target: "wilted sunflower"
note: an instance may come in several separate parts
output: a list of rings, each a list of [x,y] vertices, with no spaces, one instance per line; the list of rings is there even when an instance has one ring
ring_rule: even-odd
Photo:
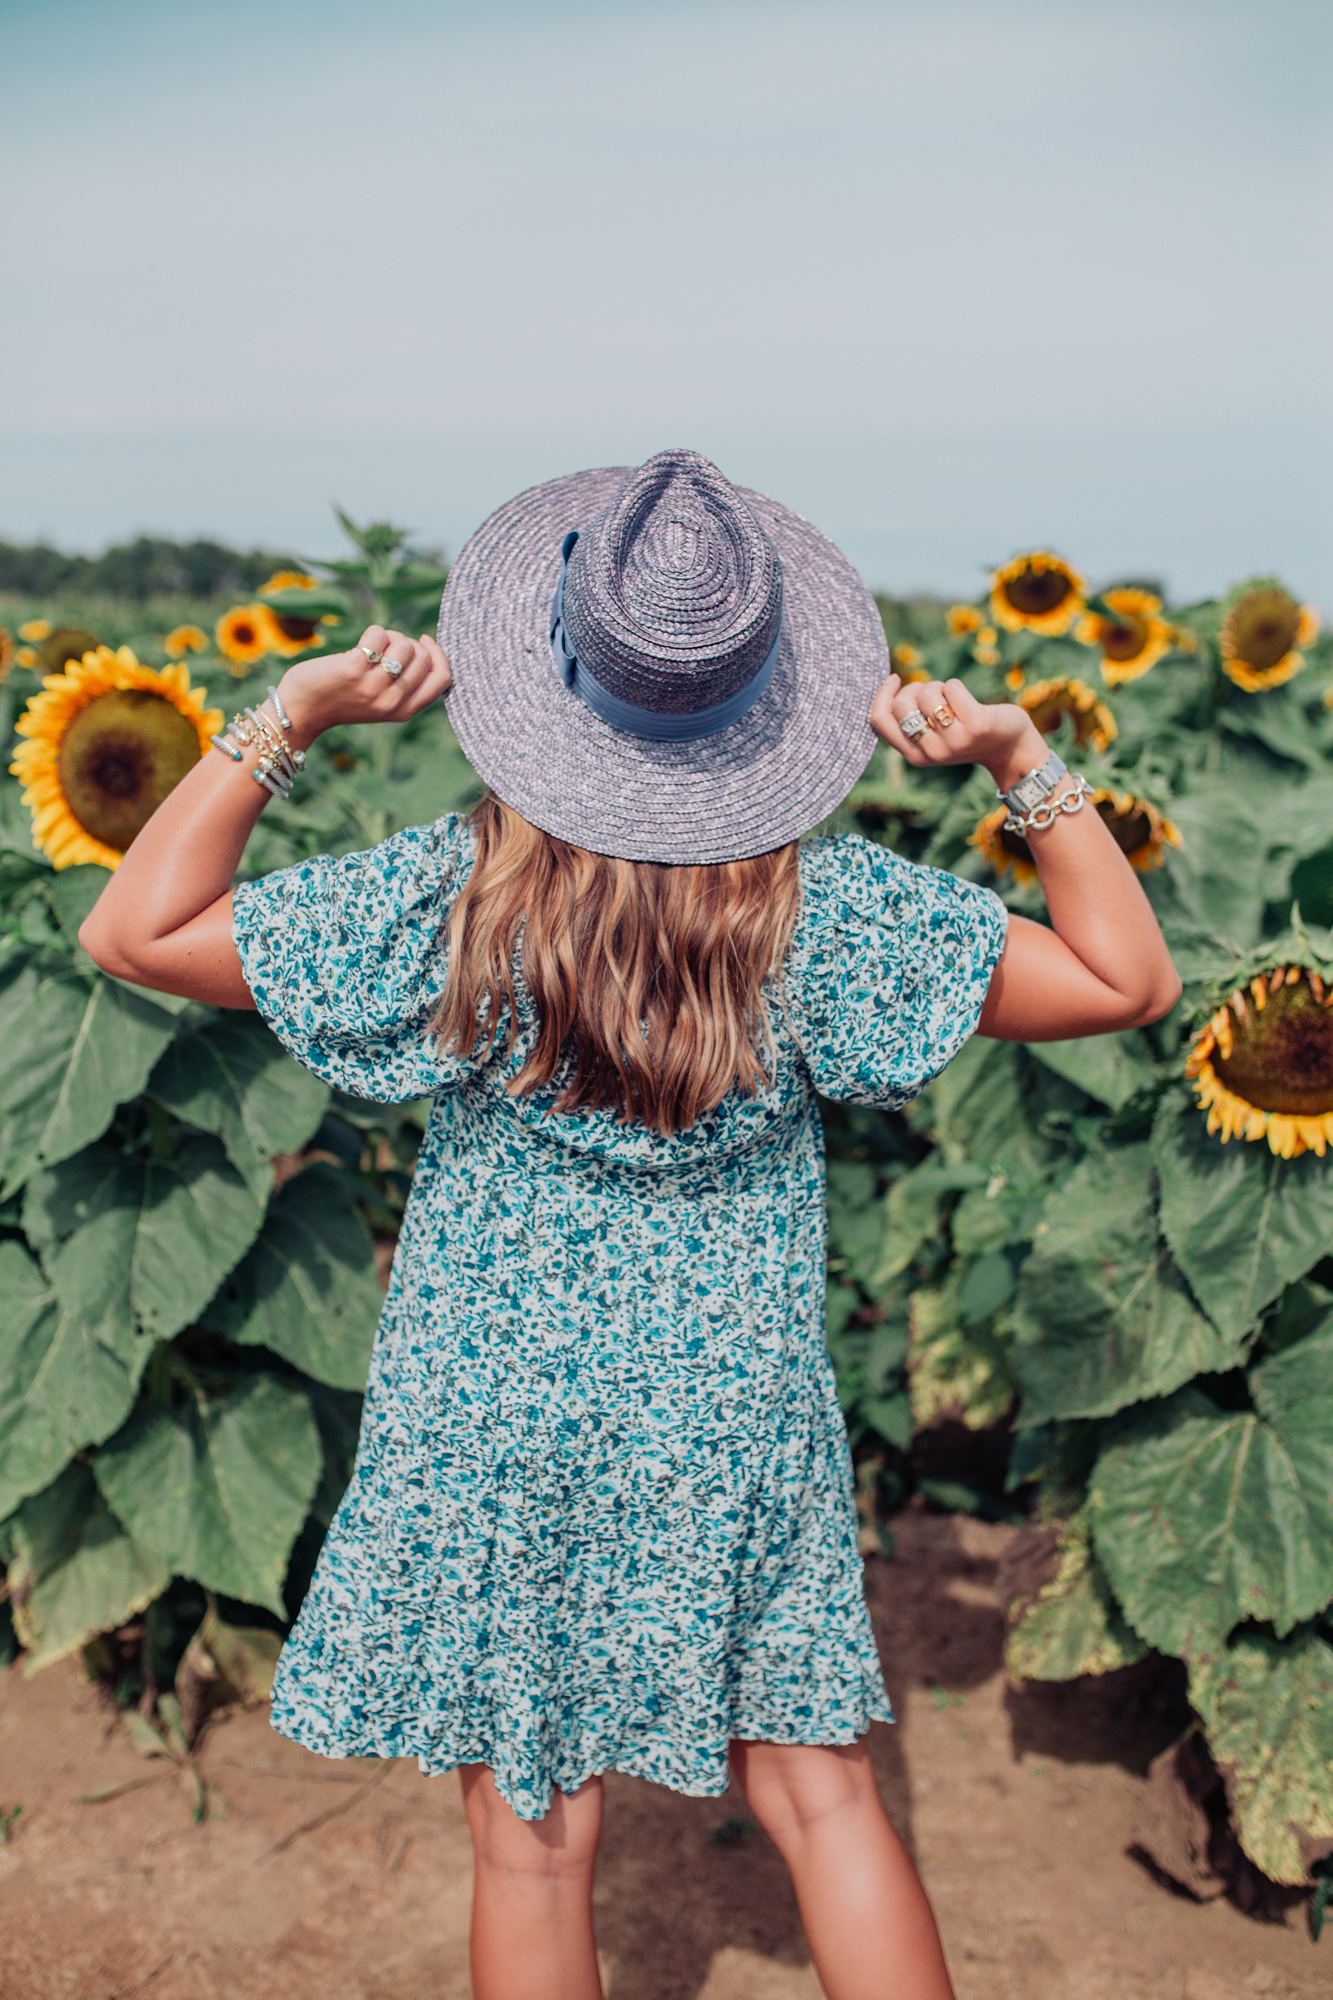
[[[178,659],[191,652],[206,652],[210,643],[208,636],[197,624],[182,624],[171,631],[164,640],[164,649],[170,658]]]
[[[1043,735],[1053,735],[1066,715],[1073,722],[1078,748],[1104,752],[1118,734],[1118,726],[1111,711],[1084,682],[1072,677],[1060,676],[1035,682],[1018,694],[1018,704],[1028,712]]]
[[[1088,610],[1079,619],[1076,636],[1083,644],[1100,649],[1102,678],[1109,685],[1116,685],[1139,678],[1153,667],[1172,647],[1174,634],[1168,622],[1161,617],[1161,598],[1152,592],[1132,586],[1121,586],[1106,590],[1101,596],[1111,615]]]
[[[1303,651],[1316,637],[1320,622],[1314,607],[1301,605],[1275,578],[1257,579],[1232,591],[1224,604],[1219,646],[1224,672],[1244,691],[1253,693],[1279,686],[1290,680],[1304,665]]]
[[[1068,631],[1084,608],[1084,582],[1068,564],[1050,552],[1038,550],[1017,557],[993,573],[989,605],[994,622],[1012,631],[1028,630],[1047,636],[1058,636]]]
[[[27,621],[18,628],[18,636],[24,642],[35,644],[49,637],[52,629],[48,620],[37,618]]]
[[[985,622],[982,612],[973,605],[959,603],[950,607],[946,615],[947,628],[950,636],[957,638],[962,637],[979,630]]]
[[[269,653],[278,650],[279,633],[271,611],[262,604],[232,607],[218,622],[215,628],[215,638],[219,650],[234,668],[245,669]]]
[[[1165,845],[1180,846],[1180,835],[1174,825],[1150,802],[1134,795],[1103,788],[1094,791],[1091,803],[1136,872],[1146,872],[1162,865]],[[1030,845],[1024,837],[1004,831],[1009,808],[1003,806],[987,814],[968,837],[968,844],[978,849],[997,876],[1012,871],[1019,885],[1034,884],[1038,879]]]
[[[179,663],[158,671],[141,666],[131,649],[101,647],[44,680],[43,691],[31,698],[15,729],[23,738],[10,769],[24,784],[23,801],[33,812],[33,839],[59,869],[92,862],[112,869],[163,799],[208,749],[211,735],[223,725],[222,711],[204,709],[205,689],[191,687],[188,669]]]
[[[1200,1107],[1208,1109],[1207,1130],[1219,1133],[1224,1143],[1235,1137],[1250,1141],[1266,1139],[1272,1152],[1288,1160],[1309,1149],[1322,1157],[1333,1134],[1333,999],[1317,969],[1281,965],[1241,986],[1213,1014],[1191,1048],[1185,1072],[1193,1080]]]

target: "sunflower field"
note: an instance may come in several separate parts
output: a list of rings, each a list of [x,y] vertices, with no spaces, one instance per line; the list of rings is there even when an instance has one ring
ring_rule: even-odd
[[[890,1546],[884,1519],[908,1496],[1020,1520],[1007,1663],[1016,1680],[1110,1673],[1155,1652],[1184,1663],[1192,1709],[1191,1755],[1211,1775],[1213,1822],[1272,1881],[1328,1893],[1333,1824],[1333,651],[1310,610],[1277,579],[1250,580],[1222,599],[1169,608],[1158,585],[1129,580],[1093,593],[1058,556],[1034,550],[998,570],[976,604],[882,601],[895,664],[907,677],[961,677],[981,699],[1017,699],[1095,791],[1093,804],[1142,875],[1186,988],[1166,1022],[1124,1035],[1028,1046],[975,1041],[903,1115],[826,1105],[830,1225],[828,1335],[851,1437],[867,1549]],[[34,1668],[78,1649],[121,1698],[198,1723],[211,1705],[260,1693],[347,1476],[383,1270],[426,1110],[339,1098],[291,1062],[257,1018],[175,1001],[105,978],[78,948],[76,929],[124,847],[226,714],[259,698],[287,655],[348,644],[371,615],[419,631],[432,625],[443,573],[392,529],[345,524],[354,543],[347,561],[288,569],[215,621],[129,635],[24,618],[0,694],[11,776],[0,784],[0,1530],[13,1638]],[[440,708],[396,730],[337,730],[319,742],[294,800],[270,807],[246,851],[247,872],[368,844],[479,796]],[[1015,911],[1043,915],[1029,852],[1009,835],[984,772],[917,770],[880,748],[836,824],[996,887]],[[955,1440],[944,1477],[931,1441]]]

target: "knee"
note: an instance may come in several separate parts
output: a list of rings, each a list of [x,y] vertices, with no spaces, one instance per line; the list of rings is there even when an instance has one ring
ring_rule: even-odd
[[[864,1745],[837,1746],[737,1744],[733,1753],[733,1767],[753,1813],[780,1850],[847,1816],[878,1809],[878,1794]]]
[[[555,1883],[588,1877],[594,1868],[601,1826],[600,1784],[595,1780],[574,1795],[555,1794],[550,1809],[540,1821],[523,1821],[498,1794],[488,1771],[481,1780],[470,1782],[466,1773],[463,1780],[465,1806],[477,1868],[507,1875],[521,1875]]]

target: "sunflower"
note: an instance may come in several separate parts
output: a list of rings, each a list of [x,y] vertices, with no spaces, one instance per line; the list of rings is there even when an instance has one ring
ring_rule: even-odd
[[[999,665],[998,635],[995,626],[985,625],[977,632],[974,650],[975,659],[981,664],[989,666]]]
[[[1173,646],[1173,630],[1161,616],[1161,598],[1151,592],[1130,585],[1108,589],[1101,598],[1110,613],[1087,611],[1078,620],[1076,636],[1084,645],[1100,648],[1102,679],[1111,686],[1139,678],[1153,667]]]
[[[1166,845],[1180,846],[1180,836],[1174,825],[1149,801],[1127,793],[1100,788],[1092,794],[1092,804],[1133,868],[1140,873],[1162,866]],[[968,837],[968,844],[978,849],[997,877],[1011,870],[1018,885],[1036,884],[1038,877],[1030,845],[1023,837],[1004,830],[1009,808],[1000,807],[987,814]]]
[[[1021,665],[1015,664],[1005,673],[1005,684],[1013,693],[1021,690],[1025,684],[1025,671]]]
[[[1017,557],[993,573],[989,605],[994,623],[1013,631],[1028,630],[1047,636],[1058,636],[1068,631],[1083,610],[1084,582],[1072,568],[1054,554],[1038,550]]]
[[[1200,1107],[1207,1109],[1207,1128],[1223,1139],[1266,1140],[1272,1152],[1288,1160],[1310,1149],[1322,1157],[1333,1134],[1333,999],[1317,969],[1296,965],[1281,965],[1241,986],[1210,1017],[1190,1050],[1185,1074],[1192,1079]]]
[[[1018,702],[1030,715],[1043,735],[1052,735],[1066,716],[1073,722],[1077,747],[1103,753],[1118,734],[1118,727],[1111,711],[1084,682],[1072,677],[1060,676],[1036,682],[1019,693]]]
[[[268,605],[267,609],[275,634],[271,649],[289,657],[320,643],[318,626],[331,621],[328,614],[321,618],[304,618]],[[306,573],[293,570],[278,570],[261,588],[261,594],[293,589],[311,591],[319,589],[318,580]],[[338,622],[335,615],[331,622]]]
[[[0,626],[0,681],[5,677],[14,661],[15,653],[13,636],[6,627]]]
[[[85,653],[98,647],[99,641],[95,635],[83,628],[62,626],[52,630],[48,627],[47,637],[37,646],[37,662],[46,674],[59,674],[69,660],[81,660]]]
[[[903,641],[893,646],[890,652],[891,666],[902,675],[904,681],[924,680],[926,676],[922,670],[923,656],[919,648],[910,641]]]
[[[1236,588],[1225,601],[1219,645],[1224,671],[1234,683],[1250,694],[1279,686],[1290,680],[1304,665],[1303,648],[1312,643],[1319,629],[1319,616],[1312,606],[1303,606],[1275,579],[1261,578]]]
[[[48,638],[53,630],[48,620],[37,618],[27,621],[18,628],[18,636],[24,642],[35,644]]]
[[[215,629],[215,638],[219,650],[235,670],[244,670],[269,653],[278,650],[279,636],[272,612],[262,604],[232,607],[218,622]]]
[[[192,624],[182,624],[171,631],[164,640],[164,649],[170,658],[178,659],[191,652],[205,652],[210,644],[208,636],[199,626]]]
[[[950,636],[955,638],[964,637],[979,630],[985,622],[983,613],[973,605],[958,603],[950,607],[946,615],[947,629]]]
[[[211,735],[223,726],[222,712],[204,709],[205,689],[191,687],[188,669],[179,663],[158,671],[141,666],[130,648],[99,647],[43,681],[44,691],[31,698],[15,729],[23,738],[10,769],[24,784],[23,801],[33,812],[33,844],[47,853],[57,869],[94,862],[113,870],[158,805],[209,748]]]
[[[997,877],[1012,872],[1018,886],[1036,885],[1039,880],[1031,849],[1026,840],[1005,830],[1005,823],[1010,816],[1008,805],[1002,805],[987,813],[968,836],[968,845],[978,850]]]

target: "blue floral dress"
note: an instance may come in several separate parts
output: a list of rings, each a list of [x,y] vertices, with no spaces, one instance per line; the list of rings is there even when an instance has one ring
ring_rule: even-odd
[[[372,1359],[356,1466],[279,1667],[271,1714],[279,1731],[325,1755],[417,1756],[425,1772],[484,1762],[515,1812],[530,1820],[594,1773],[614,1767],[698,1796],[724,1792],[730,1739],[847,1744],[890,1710],[865,1605],[847,1443],[824,1335],[825,1224],[822,1139],[814,1094],[892,1108],[907,1102],[973,1033],[1006,930],[999,899],[946,873],[910,865],[857,836],[802,846],[803,906],[772,1015],[778,1053],[774,1086],[750,1099],[734,1092],[691,1129],[668,1139],[604,1113],[554,1114],[551,1091],[518,1099],[504,1091],[523,1054],[465,1061],[438,1053],[427,1030],[446,978],[440,928],[473,860],[467,822],[453,815],[342,859],[313,859],[235,891],[235,939],[256,1005],[292,1054],[335,1087],[378,1101],[434,1098]]]

